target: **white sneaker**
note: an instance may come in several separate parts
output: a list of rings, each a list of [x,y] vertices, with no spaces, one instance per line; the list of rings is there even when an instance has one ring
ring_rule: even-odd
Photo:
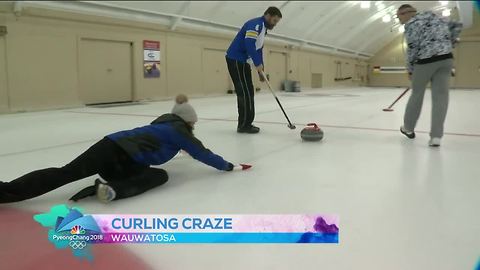
[[[116,197],[116,193],[109,185],[101,183],[98,183],[97,188],[96,194],[99,201],[104,202],[102,203],[107,203],[111,201]]]
[[[434,147],[439,147],[441,144],[441,138],[431,138],[429,142],[429,146]]]

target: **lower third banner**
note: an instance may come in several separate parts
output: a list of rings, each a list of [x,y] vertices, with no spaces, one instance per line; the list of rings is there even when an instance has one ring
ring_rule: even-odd
[[[48,239],[58,248],[70,248],[75,256],[91,258],[90,247],[96,244],[124,244],[133,243],[160,244],[217,244],[237,244],[241,243],[260,244],[274,243],[279,244],[334,244],[339,243],[339,217],[335,215],[314,214],[302,215],[164,215],[84,215],[81,209],[69,207],[65,205],[57,205],[52,208],[50,212],[36,215],[33,218],[42,225],[49,228]]]

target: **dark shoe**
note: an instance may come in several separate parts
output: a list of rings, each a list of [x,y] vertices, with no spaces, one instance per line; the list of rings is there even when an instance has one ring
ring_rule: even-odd
[[[72,201],[76,202],[80,200],[91,196],[95,196],[99,187],[100,184],[105,184],[106,182],[102,180],[104,179],[97,178],[95,181],[94,185],[90,186],[87,187],[78,192],[69,199],[71,201]]]
[[[254,134],[259,133],[260,130],[261,129],[252,125],[251,126],[244,128],[237,128],[237,132],[239,133],[243,133]]]
[[[416,137],[415,132],[408,132],[405,130],[404,129],[402,125],[400,128],[400,132],[410,139],[414,139]]]
[[[15,197],[18,197],[13,195],[7,192],[6,189],[8,183],[1,181],[0,182],[0,203],[8,203],[12,202],[21,201]]]

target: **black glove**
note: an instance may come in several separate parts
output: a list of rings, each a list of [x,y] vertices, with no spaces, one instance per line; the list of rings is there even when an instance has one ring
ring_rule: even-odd
[[[228,165],[228,169],[227,167],[226,171],[233,171],[234,167],[234,165],[233,164],[229,162]]]

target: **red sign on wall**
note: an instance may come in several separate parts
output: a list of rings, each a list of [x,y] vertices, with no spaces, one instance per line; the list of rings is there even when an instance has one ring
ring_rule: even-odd
[[[156,41],[144,40],[143,43],[144,65],[144,77],[147,78],[156,78],[160,77],[160,42]]]
[[[144,40],[143,43],[143,48],[145,49],[156,50],[160,50],[160,42],[156,41],[154,41]]]

